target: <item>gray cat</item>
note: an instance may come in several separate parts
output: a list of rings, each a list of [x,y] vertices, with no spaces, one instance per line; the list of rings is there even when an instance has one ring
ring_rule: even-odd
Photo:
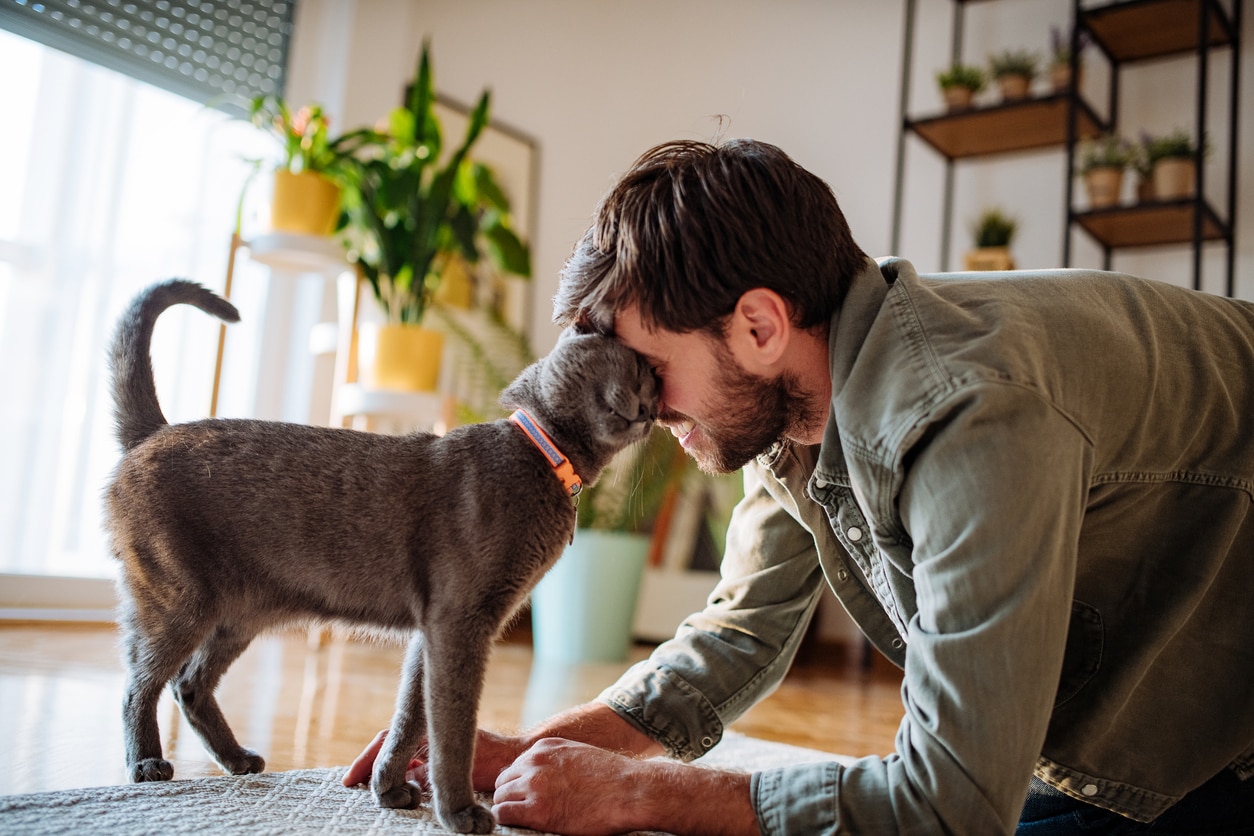
[[[573,492],[556,474],[565,469],[591,484],[616,452],[648,435],[657,411],[657,385],[651,369],[637,354],[604,336],[566,333],[547,357],[527,368],[502,394],[502,405],[523,409],[549,437],[535,443],[514,419],[460,427],[441,437],[425,433],[397,436],[252,420],[207,420],[169,426],[158,403],[149,353],[154,322],[165,308],[184,302],[227,321],[239,321],[235,307],[197,284],[175,279],[142,292],[120,321],[111,354],[118,439],[125,452],[106,494],[107,520],[114,552],[122,561],[120,618],[129,677],[123,706],[127,761],[133,781],[169,780],[174,769],[163,757],[155,707],[167,681],[185,716],[224,770],[234,774],[260,772],[265,761],[236,741],[213,695],[221,676],[261,630],[324,619],[410,636],[391,730],[370,782],[380,806],[417,807],[421,790],[405,780],[408,759],[428,735],[434,804],[440,823],[457,832],[490,833],[494,816],[473,800],[471,773],[477,710],[491,644],[574,535]],[[563,454],[569,461],[562,469],[548,457]]]

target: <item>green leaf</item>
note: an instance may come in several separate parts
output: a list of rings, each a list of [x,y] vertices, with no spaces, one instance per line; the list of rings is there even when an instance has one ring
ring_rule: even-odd
[[[509,200],[499,185],[492,170],[488,166],[478,163],[473,163],[471,167],[473,171],[478,201],[502,210],[508,211],[510,207]]]
[[[476,263],[479,259],[479,254],[477,246],[477,238],[480,230],[478,220],[466,206],[462,205],[457,210],[450,220],[449,224],[452,236],[462,256],[470,263]]]
[[[529,250],[513,231],[506,226],[499,223],[484,230],[484,234],[493,262],[509,273],[523,277],[531,277],[531,267]]]

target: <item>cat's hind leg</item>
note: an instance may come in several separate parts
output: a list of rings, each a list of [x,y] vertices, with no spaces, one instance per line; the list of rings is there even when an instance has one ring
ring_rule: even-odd
[[[388,735],[374,764],[371,785],[379,805],[388,808],[413,809],[421,803],[421,788],[405,779],[408,765],[426,732],[426,718],[424,702],[425,642],[422,633],[417,632],[412,636],[407,648],[393,718]]]
[[[257,630],[219,624],[198,647],[171,683],[171,689],[185,717],[217,761],[228,773],[236,775],[263,772],[265,761],[259,754],[240,745],[225,719],[214,693],[224,673],[248,646],[256,634]]]
[[[141,619],[132,611],[122,617],[124,656],[127,662],[128,674],[123,703],[123,720],[127,766],[131,782],[138,782],[170,780],[173,776],[173,765],[163,758],[159,726],[157,720],[157,704],[164,686],[192,651],[198,638],[164,631],[152,633],[146,630]]]

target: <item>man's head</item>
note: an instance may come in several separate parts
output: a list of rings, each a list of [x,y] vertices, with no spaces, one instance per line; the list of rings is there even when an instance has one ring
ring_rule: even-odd
[[[713,472],[732,472],[784,436],[811,443],[822,435],[830,389],[826,358],[827,324],[865,261],[829,187],[772,145],[739,139],[719,146],[694,142],[675,142],[656,147],[641,157],[604,198],[564,269],[555,303],[556,321],[613,335],[645,356],[663,382],[658,422],[668,426],[703,469]]]
[[[754,288],[769,288],[787,302],[794,325],[805,330],[826,324],[839,305],[853,276],[862,268],[865,256],[855,242],[830,187],[774,146],[750,140],[733,140],[719,146],[697,142],[673,142],[658,146],[641,156],[602,200],[591,225],[566,264],[555,301],[555,320],[563,326],[571,324],[610,333],[615,316],[625,307],[634,304],[647,328],[679,332],[702,331],[719,336],[742,294]]]

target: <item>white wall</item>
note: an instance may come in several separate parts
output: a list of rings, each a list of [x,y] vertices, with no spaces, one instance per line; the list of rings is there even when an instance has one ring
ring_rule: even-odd
[[[541,155],[532,336],[537,351],[547,350],[556,334],[549,321],[558,272],[601,194],[641,151],[665,139],[749,136],[775,143],[833,185],[858,240],[871,255],[889,254],[904,3],[857,0],[634,0],[301,0],[290,97],[319,98],[347,127],[373,122],[399,101],[423,37],[431,37],[437,88],[452,97],[471,102],[485,85],[493,89],[494,117],[537,137]],[[988,204],[1005,205],[1021,220],[1016,255],[1022,266],[1058,266],[1061,256],[1064,155],[1045,152],[959,166],[951,263],[956,264],[967,242],[969,222]],[[1001,47],[1048,48],[1050,24],[1067,24],[1068,0],[1004,0],[967,6],[967,56],[977,62]],[[1193,75],[1169,61],[1125,77],[1123,120],[1129,131],[1192,125]],[[936,156],[909,141],[907,207],[900,252],[923,270],[939,270],[940,167]],[[919,0],[912,113],[934,112],[941,106],[931,76],[948,59],[950,0]],[[1242,116],[1239,296],[1254,299],[1254,108],[1247,105]],[[1118,256],[1114,267],[1187,284],[1189,261],[1183,249]],[[1254,90],[1254,14],[1245,15],[1244,90]],[[1098,251],[1076,232],[1078,264],[1100,266]],[[1207,274],[1219,282],[1220,258],[1209,258]]]

